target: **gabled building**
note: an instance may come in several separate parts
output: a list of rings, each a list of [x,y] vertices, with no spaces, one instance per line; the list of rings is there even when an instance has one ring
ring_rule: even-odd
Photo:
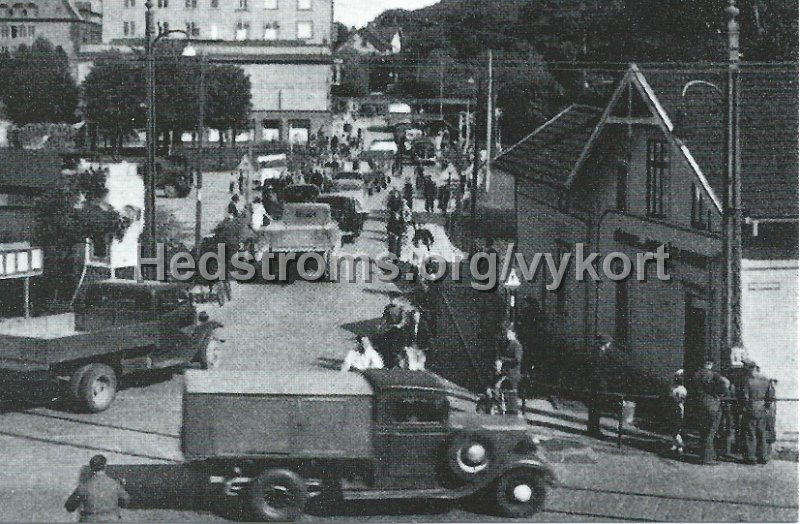
[[[403,33],[401,28],[397,27],[382,27],[368,26],[350,34],[346,40],[336,49],[336,54],[352,54],[364,56],[380,56],[397,55],[402,51],[403,43]]]
[[[534,253],[576,253],[576,244],[583,244],[585,253],[622,253],[635,262],[636,255],[665,246],[670,256],[667,266],[668,281],[657,279],[655,263],[647,266],[646,281],[609,279],[577,281],[574,262],[558,291],[546,291],[550,276],[540,274],[519,292],[536,297],[547,314],[549,328],[565,351],[581,354],[599,332],[615,338],[614,357],[626,366],[636,388],[656,393],[678,368],[692,374],[709,355],[725,370],[740,363],[723,341],[723,281],[725,269],[722,208],[726,165],[725,68],[678,67],[651,71],[631,65],[605,108],[571,106],[494,160],[495,191],[515,191],[519,252],[530,259]],[[742,200],[744,209],[741,284],[743,341],[750,358],[757,361],[765,374],[778,380],[778,397],[795,397],[797,387],[798,171],[798,72],[796,67],[742,67],[740,112]],[[794,406],[780,405],[779,416],[783,429],[798,430]],[[615,274],[621,272],[618,259],[610,267]]]
[[[23,44],[29,46],[38,38],[45,38],[55,46],[61,46],[69,58],[74,58],[82,45],[100,42],[102,33],[102,15],[90,1],[58,0],[0,0],[0,48],[12,51]]]

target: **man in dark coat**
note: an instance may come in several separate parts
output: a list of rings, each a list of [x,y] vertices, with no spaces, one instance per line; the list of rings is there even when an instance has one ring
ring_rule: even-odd
[[[82,478],[78,486],[69,497],[65,503],[64,508],[70,513],[80,509],[79,522],[116,522],[121,519],[120,508],[126,506],[130,500],[130,496],[118,481],[110,477],[105,473],[106,459],[103,455],[95,455],[90,461],[88,478]]]
[[[742,410],[742,428],[744,432],[744,460],[746,464],[765,463],[769,462],[770,448],[767,431],[767,421],[771,407],[775,400],[775,392],[771,381],[756,371],[757,366],[755,362],[745,359],[744,364],[748,372],[747,378],[743,382],[738,395]]]
[[[497,361],[498,371],[507,376],[510,389],[507,393],[507,412],[514,413],[523,416],[520,408],[518,395],[519,387],[522,377],[522,362],[524,358],[524,351],[522,345],[519,341],[513,324],[507,327],[505,335],[507,342],[498,354]]]
[[[697,371],[693,377],[690,395],[694,396],[694,405],[699,411],[698,422],[701,440],[703,447],[701,459],[702,463],[706,465],[715,463],[716,458],[715,443],[715,438],[721,419],[721,397],[727,393],[729,386],[729,382],[713,369],[714,364],[713,360],[707,359],[703,368]]]
[[[603,395],[608,389],[608,375],[611,367],[607,351],[613,342],[611,338],[603,334],[598,334],[595,339],[595,346],[589,357],[589,373],[590,397],[588,400],[588,410],[587,433],[591,436],[599,438],[603,437],[600,423],[601,409],[607,397]]]

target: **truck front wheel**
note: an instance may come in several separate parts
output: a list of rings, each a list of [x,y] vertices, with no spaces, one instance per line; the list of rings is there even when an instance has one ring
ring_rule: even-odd
[[[101,364],[91,364],[85,367],[82,378],[77,389],[77,400],[79,407],[86,411],[93,413],[101,412],[107,409],[112,403],[115,397],[117,390],[117,378],[113,369],[107,365]],[[80,369],[77,373],[81,373]]]
[[[514,469],[503,474],[495,485],[495,501],[500,514],[505,517],[514,518],[523,518],[528,517],[541,510],[545,502],[547,490],[542,475],[535,471],[528,469]]]
[[[292,471],[279,469],[270,469],[261,474],[251,485],[248,491],[248,505],[254,516],[260,520],[270,522],[290,522],[298,519],[303,515],[308,495],[307,490],[302,478]]]

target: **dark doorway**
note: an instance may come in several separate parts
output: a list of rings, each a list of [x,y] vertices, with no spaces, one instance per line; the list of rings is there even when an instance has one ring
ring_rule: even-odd
[[[706,301],[694,296],[687,296],[685,311],[684,344],[684,364],[685,376],[691,376],[703,365],[706,354],[706,328],[708,308],[708,304]]]

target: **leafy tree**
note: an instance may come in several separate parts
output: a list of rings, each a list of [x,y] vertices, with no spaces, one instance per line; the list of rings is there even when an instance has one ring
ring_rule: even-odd
[[[88,119],[97,123],[100,128],[111,137],[115,152],[122,144],[122,140],[136,130],[145,126],[146,120],[144,102],[146,98],[143,63],[118,58],[97,63],[84,80],[83,87],[85,102],[85,112]]]
[[[206,73],[206,101],[205,122],[209,127],[220,130],[220,139],[222,143],[222,131],[232,130],[234,138],[238,131],[248,129],[249,125],[252,106],[251,95],[251,83],[249,78],[240,67],[225,65],[209,67]]]
[[[39,37],[30,48],[21,45],[12,56],[6,55],[1,76],[5,78],[1,96],[9,117],[15,124],[22,125],[30,123],[51,122],[74,122],[78,98],[78,88],[70,73],[67,55],[61,47],[55,47],[48,41]]]

